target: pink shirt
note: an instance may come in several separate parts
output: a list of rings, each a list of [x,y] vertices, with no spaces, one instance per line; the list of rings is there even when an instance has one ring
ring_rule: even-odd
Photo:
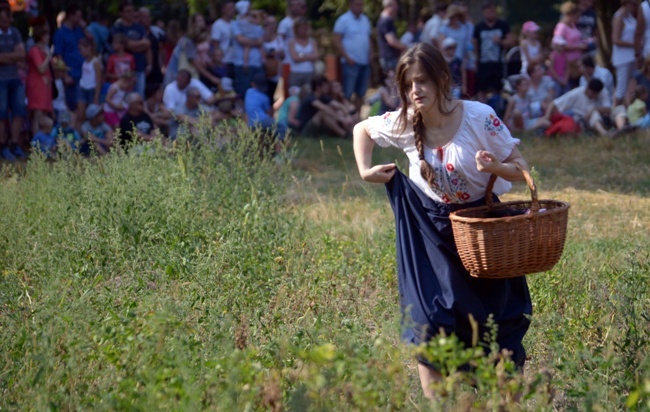
[[[555,27],[553,34],[555,36],[561,36],[565,39],[567,43],[567,47],[574,47],[582,45],[582,34],[580,30],[575,26],[572,27],[560,21]],[[572,51],[566,51],[568,61],[575,61],[580,59],[582,55],[582,50],[574,50]]]
[[[560,52],[553,50],[550,55],[554,71],[559,78],[563,78],[566,73],[568,61],[568,52]]]

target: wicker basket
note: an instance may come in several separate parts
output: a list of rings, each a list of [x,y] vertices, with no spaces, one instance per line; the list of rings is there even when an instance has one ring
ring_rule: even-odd
[[[463,209],[451,213],[450,217],[456,244],[462,261],[471,276],[482,278],[510,278],[549,270],[559,261],[565,244],[569,204],[564,202],[549,200],[538,200],[535,184],[527,169],[517,165],[524,175],[530,189],[532,201],[514,201],[495,204],[492,199],[492,189],[497,177],[492,175],[487,186],[485,206]],[[529,214],[520,214],[528,210]]]

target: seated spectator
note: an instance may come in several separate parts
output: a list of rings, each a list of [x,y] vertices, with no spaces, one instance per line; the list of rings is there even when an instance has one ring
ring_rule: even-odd
[[[170,83],[165,87],[163,95],[163,103],[168,110],[173,110],[177,107],[181,106],[185,103],[187,96],[187,92],[190,87],[198,90],[202,97],[203,102],[209,105],[213,104],[216,99],[212,92],[198,79],[192,78],[190,72],[184,69],[178,71],[175,80]]]
[[[650,92],[648,88],[642,84],[636,87],[632,103],[628,106],[627,111],[628,120],[631,125],[635,127],[646,128],[650,128],[650,117],[646,103],[646,102],[650,96]]]
[[[650,90],[650,55],[643,62],[641,68],[634,73],[628,84],[627,88],[626,99],[625,101],[627,105],[632,103],[634,94],[637,86],[642,85],[646,87]],[[646,100],[646,105],[650,108],[650,100]]]
[[[332,133],[337,136],[344,137],[350,133],[352,129],[346,129],[338,117],[336,111],[330,104],[332,99],[329,97],[330,85],[329,81],[324,77],[319,76],[312,80],[312,92],[302,100],[300,108],[300,130],[302,134],[314,136],[323,133]]]
[[[330,83],[330,96],[332,100],[330,103],[337,111],[342,123],[346,129],[348,128],[352,129],[360,120],[360,116],[356,107],[350,100],[345,97],[343,86],[339,81],[335,80]]]
[[[265,73],[259,73],[253,77],[250,88],[246,92],[244,100],[244,105],[248,126],[254,129],[262,129],[263,131],[272,133],[282,140],[285,136],[286,130],[282,124],[277,124],[272,116],[272,109],[270,99],[266,93],[268,85]]]
[[[81,134],[92,143],[97,153],[103,155],[109,151],[113,141],[113,129],[104,122],[104,115],[101,105],[91,104],[86,109],[85,113],[86,121],[81,125]]]
[[[250,12],[250,2],[242,0],[235,4],[238,16],[231,24],[233,40],[232,45],[232,57],[234,69],[234,88],[238,95],[243,96],[250,85],[251,80],[254,75],[263,71],[263,63],[265,58],[262,47],[263,41],[263,29],[260,24],[258,11]]]
[[[127,38],[125,34],[121,33],[116,33],[113,37],[112,46],[113,52],[108,59],[106,69],[106,80],[111,83],[117,81],[122,74],[129,73],[133,73],[135,69],[135,60],[132,54],[126,52]]]
[[[53,120],[48,117],[44,116],[39,118],[38,129],[37,133],[35,133],[32,139],[31,144],[34,149],[42,152],[48,158],[52,158],[55,156],[57,147],[56,135],[52,133],[53,129]]]
[[[117,137],[118,141],[123,148],[128,149],[131,142],[139,140],[145,141],[149,141],[153,139],[156,128],[151,118],[144,110],[144,105],[143,98],[136,92],[131,92],[126,97],[126,101],[128,109],[120,121],[119,125],[120,129],[120,133]]]
[[[603,136],[615,136],[618,130],[625,130],[627,123],[627,115],[623,106],[619,106],[612,108],[612,98],[600,79],[591,79],[586,87],[578,87],[557,98],[548,106],[545,116],[546,120],[550,120],[552,114],[557,111],[570,115],[585,129],[594,131]],[[607,130],[612,123],[616,124],[616,130],[611,133]]]
[[[289,97],[283,101],[283,102],[277,113],[277,123],[282,125],[288,129],[298,130],[300,127],[299,117],[298,119],[300,104],[300,88],[296,86],[293,86],[288,89]]]
[[[120,78],[115,83],[111,84],[107,92],[104,105],[105,121],[110,127],[114,128],[118,126],[121,118],[127,110],[126,95],[133,90],[136,80],[134,74],[131,72],[121,73]]]
[[[207,106],[201,104],[201,93],[197,88],[190,86],[187,90],[185,101],[177,105],[172,111],[172,118],[169,135],[171,139],[176,139],[180,133],[185,132],[185,136],[189,138],[196,135],[198,131],[197,127],[203,115],[209,116],[213,125],[217,124],[221,118],[219,112]]]
[[[534,117],[543,116],[548,105],[555,98],[555,85],[552,79],[547,75],[545,73],[544,67],[538,63],[530,63],[526,71],[530,81],[530,86],[528,90],[528,94],[531,102],[531,111]]]
[[[210,60],[206,64],[205,69],[211,74],[211,78],[200,74],[200,80],[209,88],[214,91],[218,90],[220,85],[220,81],[223,77],[227,77],[227,72],[228,70],[226,65],[223,61],[224,54],[220,47],[213,47],[210,53]]]
[[[581,76],[579,84],[581,87],[585,87],[591,79],[600,79],[610,96],[614,96],[615,89],[614,88],[614,77],[609,70],[601,66],[596,65],[594,59],[591,55],[585,55],[582,59],[582,71],[583,75]]]
[[[233,86],[233,82],[231,78],[225,77],[221,79],[221,87],[218,93],[215,94],[215,105],[222,116],[227,122],[234,126],[236,125],[235,119],[239,117],[242,113],[241,107],[243,106],[243,103],[239,97],[235,92]]]
[[[504,118],[505,123],[511,131],[527,131],[549,126],[550,122],[544,118],[543,114],[539,113],[536,117],[531,111],[531,99],[528,93],[530,82],[528,78],[520,75],[514,83],[515,89],[515,93],[509,99]]]
[[[58,126],[51,131],[51,137],[57,140],[57,147],[60,147],[60,142],[64,142],[74,151],[83,150],[87,139],[83,139],[76,130],[71,126],[72,116],[70,112],[66,111],[63,111],[58,114]]]
[[[162,87],[156,84],[150,84],[145,89],[145,101],[144,105],[145,111],[152,119],[155,126],[163,132],[163,134],[167,134],[169,129],[172,116],[169,110],[164,105],[162,97]]]

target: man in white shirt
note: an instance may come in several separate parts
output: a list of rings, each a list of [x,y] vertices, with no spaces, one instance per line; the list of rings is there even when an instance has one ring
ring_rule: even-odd
[[[444,21],[447,7],[447,4],[443,2],[438,2],[435,8],[435,13],[430,19],[426,21],[420,37],[420,41],[427,41],[437,46],[438,38],[438,33],[441,26]]]
[[[596,65],[592,55],[585,55],[582,60],[582,66],[583,76],[581,76],[579,84],[580,87],[586,87],[588,83],[591,79],[597,79],[601,80],[605,88],[609,92],[610,96],[614,96],[614,77],[610,71],[603,67]]]
[[[627,117],[625,109],[622,105],[612,108],[612,101],[611,96],[600,79],[591,79],[586,87],[580,87],[573,89],[561,96],[557,98],[548,106],[545,116],[546,120],[549,120],[552,114],[557,111],[571,116],[584,126],[595,131],[602,136],[614,136],[627,128]],[[613,122],[617,128],[611,134],[608,130],[608,125]]]
[[[228,77],[232,78],[233,74],[233,69],[231,52],[232,32],[231,22],[235,14],[234,1],[225,1],[221,7],[221,17],[212,24],[211,33],[212,47],[219,47],[223,52],[223,63],[226,65]]]
[[[188,90],[195,89],[199,92],[204,103],[211,105],[216,101],[216,97],[207,86],[197,79],[191,77],[191,74],[185,69],[180,69],[177,74],[175,82],[174,80],[166,86],[163,95],[163,102],[166,108],[172,111],[186,103]]]
[[[344,96],[350,101],[355,93],[354,102],[358,112],[362,104],[367,91],[370,74],[371,35],[372,29],[371,23],[363,11],[364,0],[349,0],[349,10],[337,19],[334,26],[333,44],[340,54]]]

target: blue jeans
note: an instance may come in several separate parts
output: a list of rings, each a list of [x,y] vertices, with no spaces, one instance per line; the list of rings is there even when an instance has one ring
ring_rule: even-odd
[[[0,120],[5,120],[9,118],[9,110],[11,110],[11,117],[26,117],[25,96],[25,88],[22,82],[18,79],[11,79],[9,80],[0,80]]]
[[[396,58],[392,58],[388,59],[380,58],[380,65],[385,74],[386,73],[391,70],[395,70],[397,65],[398,59]]]
[[[145,97],[146,73],[144,72],[135,72],[136,83],[133,91],[137,92],[140,96]]]
[[[356,64],[352,65],[342,62],[341,66],[343,81],[343,89],[345,98],[349,100],[354,93],[359,98],[363,98],[367,92],[370,74],[370,66],[367,64]]]

